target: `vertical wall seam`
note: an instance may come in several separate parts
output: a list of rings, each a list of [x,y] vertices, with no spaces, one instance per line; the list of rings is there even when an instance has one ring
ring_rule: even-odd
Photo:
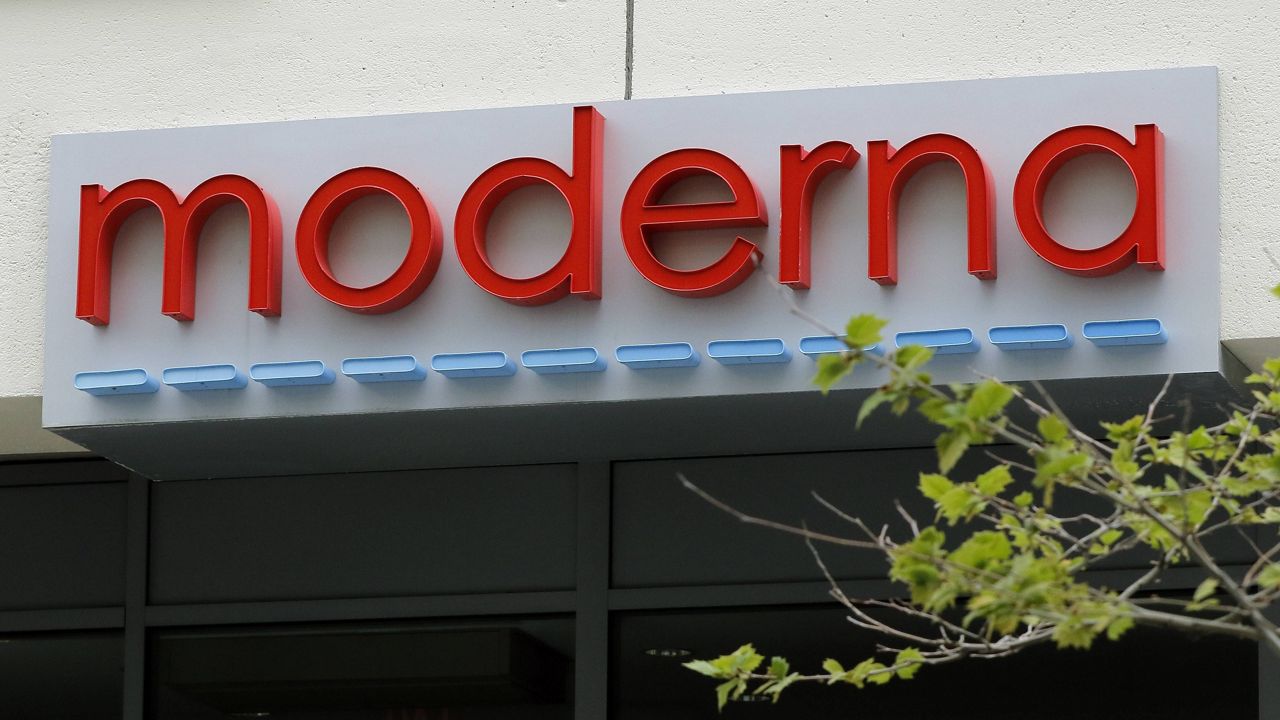
[[[611,550],[612,467],[609,461],[585,461],[578,463],[576,475],[577,499],[575,508],[577,528],[576,544],[575,621],[575,705],[574,716],[580,720],[602,720],[608,716],[609,698],[609,599]]]
[[[624,84],[624,99],[631,99],[632,95],[634,51],[634,0],[626,0],[626,17],[625,52],[624,71],[625,75]]]
[[[141,720],[145,717],[146,695],[146,641],[145,612],[148,599],[149,569],[149,507],[150,479],[131,472],[127,488],[125,594],[124,621],[123,720]]]

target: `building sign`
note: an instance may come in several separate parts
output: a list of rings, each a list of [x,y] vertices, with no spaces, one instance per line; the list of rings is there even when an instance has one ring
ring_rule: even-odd
[[[1140,375],[1218,370],[1218,220],[1216,71],[1190,69],[903,85],[62,136],[53,142],[46,335],[45,425],[63,427],[808,391],[816,357],[840,345],[804,314],[837,328],[854,311],[891,317],[888,343],[919,342],[938,347],[937,376],[962,380],[976,371],[1011,380]],[[874,370],[859,370],[849,382],[868,387],[882,382]]]

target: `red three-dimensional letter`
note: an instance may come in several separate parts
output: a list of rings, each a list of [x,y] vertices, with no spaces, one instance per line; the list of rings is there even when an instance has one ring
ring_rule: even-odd
[[[317,294],[340,306],[357,313],[380,314],[400,309],[416,298],[431,283],[440,261],[442,246],[440,222],[433,208],[420,190],[404,177],[385,169],[366,167],[348,170],[333,177],[318,188],[305,205],[299,217],[296,238],[297,257],[302,275]],[[409,218],[410,242],[404,260],[387,279],[367,287],[354,287],[344,284],[334,276],[328,260],[329,238],[333,223],[350,204],[363,197],[379,192],[389,194],[399,202]]]
[[[476,284],[495,296],[519,305],[540,305],[554,301],[570,293],[589,299],[600,299],[602,150],[604,118],[592,107],[584,106],[573,109],[573,173],[569,174],[545,159],[524,157],[503,161],[483,172],[466,191],[458,206],[454,231],[459,259],[464,269]],[[570,211],[571,229],[569,245],[561,259],[547,271],[531,278],[510,278],[499,273],[489,263],[486,250],[486,229],[493,211],[500,202],[515,190],[542,181],[556,188],[567,202]]]
[[[869,181],[869,278],[881,284],[890,285],[897,283],[897,252],[896,225],[898,202],[902,189],[913,175],[922,168],[935,162],[950,160],[957,162],[963,171],[967,200],[968,272],[981,279],[994,279],[996,275],[996,260],[994,222],[994,194],[990,175],[977,151],[961,138],[945,134],[935,134],[918,138],[897,151],[886,141],[873,141],[868,144]]]
[[[141,179],[124,183],[108,193],[101,185],[85,185],[81,190],[76,316],[96,326],[109,324],[112,253],[116,235],[123,222],[137,210],[151,204],[160,211],[163,229],[162,313],[184,322],[195,318],[195,295],[197,244],[204,225],[214,210],[237,201],[247,207],[249,230],[248,309],[266,316],[279,316],[281,301],[280,217],[274,201],[256,184],[242,176],[222,175],[203,182],[181,201],[168,187],[155,180]]]
[[[1076,126],[1056,132],[1037,145],[1027,157],[1017,175],[1014,192],[1014,210],[1018,225],[1028,245],[1046,261],[1066,272],[1087,277],[1103,276],[1120,271],[1135,261],[1145,269],[1164,270],[1163,211],[1163,135],[1155,124],[1135,125],[1135,142],[1131,144],[1121,135],[1111,130],[1095,126]],[[1091,152],[1111,152],[1125,163],[1133,177],[1136,189],[1135,209],[1130,223],[1120,236],[1103,246],[1086,250],[1065,247],[1054,240],[1045,228],[1041,211],[1044,193],[1054,174],[1070,159]]]
[[[837,170],[850,170],[861,156],[849,143],[832,141],[818,146],[808,153],[799,145],[786,145],[780,147],[780,229],[779,282],[790,286],[807,289],[810,285],[810,235],[813,198],[817,188],[826,176]]]
[[[654,254],[650,244],[650,233],[681,230],[694,230],[767,225],[766,207],[758,191],[741,167],[722,154],[704,149],[682,149],[667,153],[653,160],[636,175],[623,200],[620,221],[621,236],[628,256],[639,273],[656,285],[674,294],[691,297],[707,297],[721,294],[739,285],[755,268],[756,245],[738,236],[725,255],[707,267],[688,271],[674,269],[661,262]],[[678,181],[694,175],[713,175],[726,183],[734,197],[732,201],[663,205],[658,203],[664,193]]]

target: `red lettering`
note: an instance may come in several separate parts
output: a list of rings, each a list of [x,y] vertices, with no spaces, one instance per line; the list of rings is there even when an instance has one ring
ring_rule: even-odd
[[[603,118],[592,106],[573,108],[573,173],[569,174],[545,159],[524,157],[501,162],[482,173],[465,192],[458,206],[454,230],[459,259],[464,269],[476,284],[495,296],[519,305],[539,305],[555,301],[571,293],[591,300],[601,297],[601,210]],[[496,271],[488,261],[485,238],[488,222],[496,206],[514,190],[542,181],[557,189],[568,204],[572,227],[568,248],[559,261],[546,272],[530,278],[510,278]]]
[[[799,145],[786,145],[780,147],[780,179],[779,282],[793,287],[806,289],[810,287],[810,244],[812,204],[817,188],[826,176],[837,170],[850,170],[861,156],[850,144],[838,141],[823,143],[808,153]]]
[[[266,316],[279,316],[281,301],[280,217],[276,206],[264,190],[247,178],[224,174],[201,183],[184,199],[179,199],[165,184],[149,179],[133,180],[108,192],[100,185],[83,185],[81,192],[76,316],[96,326],[109,324],[112,256],[116,236],[121,225],[132,214],[150,204],[160,211],[163,229],[162,313],[181,321],[194,321],[197,244],[208,217],[218,208],[239,200],[248,211],[249,249],[248,309]]]
[[[994,194],[990,174],[976,150],[961,138],[944,134],[935,134],[918,138],[897,151],[885,140],[871,141],[868,145],[869,203],[868,226],[869,278],[881,284],[892,285],[897,283],[897,248],[896,229],[898,202],[903,188],[914,174],[927,165],[944,160],[953,160],[961,166],[965,180],[967,204],[968,272],[981,279],[993,279],[997,276],[994,225]]]
[[[365,167],[344,171],[322,184],[306,203],[299,217],[296,236],[296,249],[300,272],[316,293],[333,303],[357,313],[378,314],[394,311],[410,303],[429,285],[439,265],[442,249],[442,231],[438,217],[430,203],[417,187],[400,175],[384,169]],[[344,284],[334,276],[328,260],[329,238],[333,223],[349,205],[361,198],[378,192],[387,193],[400,203],[409,218],[410,242],[404,260],[387,279],[367,287],[354,287]]]
[[[518,305],[541,305],[573,293],[587,299],[601,298],[603,117],[591,106],[573,108],[572,173],[542,158],[513,158],[490,167],[467,188],[456,211],[455,237],[460,263],[475,283],[489,293]],[[1147,269],[1164,270],[1163,205],[1163,135],[1155,124],[1135,125],[1135,141],[1100,126],[1073,126],[1054,133],[1033,148],[1017,173],[1013,196],[1015,218],[1028,245],[1045,260],[1065,272],[1083,276],[1107,276],[1135,263]],[[295,234],[299,271],[318,295],[351,311],[371,314],[392,312],[412,302],[432,281],[441,261],[443,239],[440,221],[428,199],[408,179],[388,170],[365,166],[340,173],[320,186],[302,209]],[[98,326],[109,324],[112,251],[120,227],[134,212],[151,205],[159,210],[163,225],[162,313],[181,321],[194,320],[197,243],[211,213],[236,201],[247,208],[249,224],[249,309],[268,317],[281,314],[280,216],[271,196],[251,180],[234,174],[207,179],[183,199],[159,181],[138,178],[108,191],[98,184],[81,187],[76,316]],[[633,179],[622,200],[618,225],[624,249],[637,272],[658,287],[682,297],[711,297],[741,285],[762,258],[758,245],[738,235],[723,256],[703,268],[682,271],[660,262],[652,247],[654,233],[767,226],[767,207],[745,170],[725,155],[708,149],[684,148],[654,158]],[[901,193],[916,172],[933,163],[949,160],[959,164],[965,180],[968,272],[982,280],[996,278],[994,195],[990,173],[975,148],[955,135],[935,134],[919,137],[897,150],[886,139],[868,142],[868,277],[883,285],[897,284],[896,222]],[[1057,171],[1071,159],[1095,151],[1119,156],[1132,175],[1137,191],[1133,218],[1120,236],[1098,248],[1079,250],[1059,244],[1046,230],[1041,212],[1045,191]],[[572,225],[567,250],[550,269],[534,277],[512,278],[499,273],[488,262],[485,234],[493,211],[512,191],[538,182],[553,186],[568,204]],[[828,141],[807,152],[801,144],[779,146],[779,282],[799,289],[811,286],[811,219],[816,191],[832,172],[852,170],[861,156],[848,142]],[[329,263],[329,238],[334,222],[352,202],[374,193],[387,193],[398,201],[410,220],[410,246],[398,268],[381,282],[356,288],[337,280]],[[713,176],[726,184],[733,198],[729,201],[662,204],[663,196],[677,183],[692,176]]]
[[[1042,141],[1027,157],[1017,175],[1014,192],[1014,213],[1021,232],[1028,245],[1044,260],[1068,273],[1089,277],[1104,276],[1120,271],[1135,261],[1140,266],[1150,270],[1164,270],[1163,195],[1163,135],[1155,124],[1135,125],[1135,142],[1131,144],[1121,135],[1111,130],[1095,126],[1077,126],[1061,130]],[[1071,159],[1090,152],[1109,152],[1120,158],[1132,174],[1136,189],[1135,209],[1130,224],[1116,239],[1100,247],[1084,250],[1066,247],[1056,242],[1045,228],[1041,211],[1044,194],[1054,174]]]
[[[739,236],[725,255],[707,267],[687,271],[671,268],[656,258],[650,244],[650,233],[680,230],[699,230],[767,225],[766,207],[757,189],[740,166],[722,154],[704,149],[682,149],[667,153],[653,160],[639,172],[626,193],[621,208],[620,226],[623,243],[630,260],[640,274],[656,285],[674,294],[691,297],[707,297],[724,293],[740,284],[753,270],[760,253],[755,244]],[[727,184],[734,197],[732,201],[664,205],[657,203],[669,188],[681,180],[696,175],[713,175]]]

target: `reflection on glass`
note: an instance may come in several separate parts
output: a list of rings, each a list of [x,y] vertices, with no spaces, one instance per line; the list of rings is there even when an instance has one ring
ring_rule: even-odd
[[[108,720],[122,716],[123,649],[122,636],[117,630],[100,632],[38,633],[0,636],[0,718],[30,720]]]
[[[152,688],[155,716],[161,720],[201,720],[217,718],[269,718],[273,720],[503,720],[514,718],[537,720],[567,720],[572,717],[570,690],[571,664],[564,652],[563,631],[553,620],[519,627],[467,627],[446,629],[397,626],[165,633],[153,641]]]

